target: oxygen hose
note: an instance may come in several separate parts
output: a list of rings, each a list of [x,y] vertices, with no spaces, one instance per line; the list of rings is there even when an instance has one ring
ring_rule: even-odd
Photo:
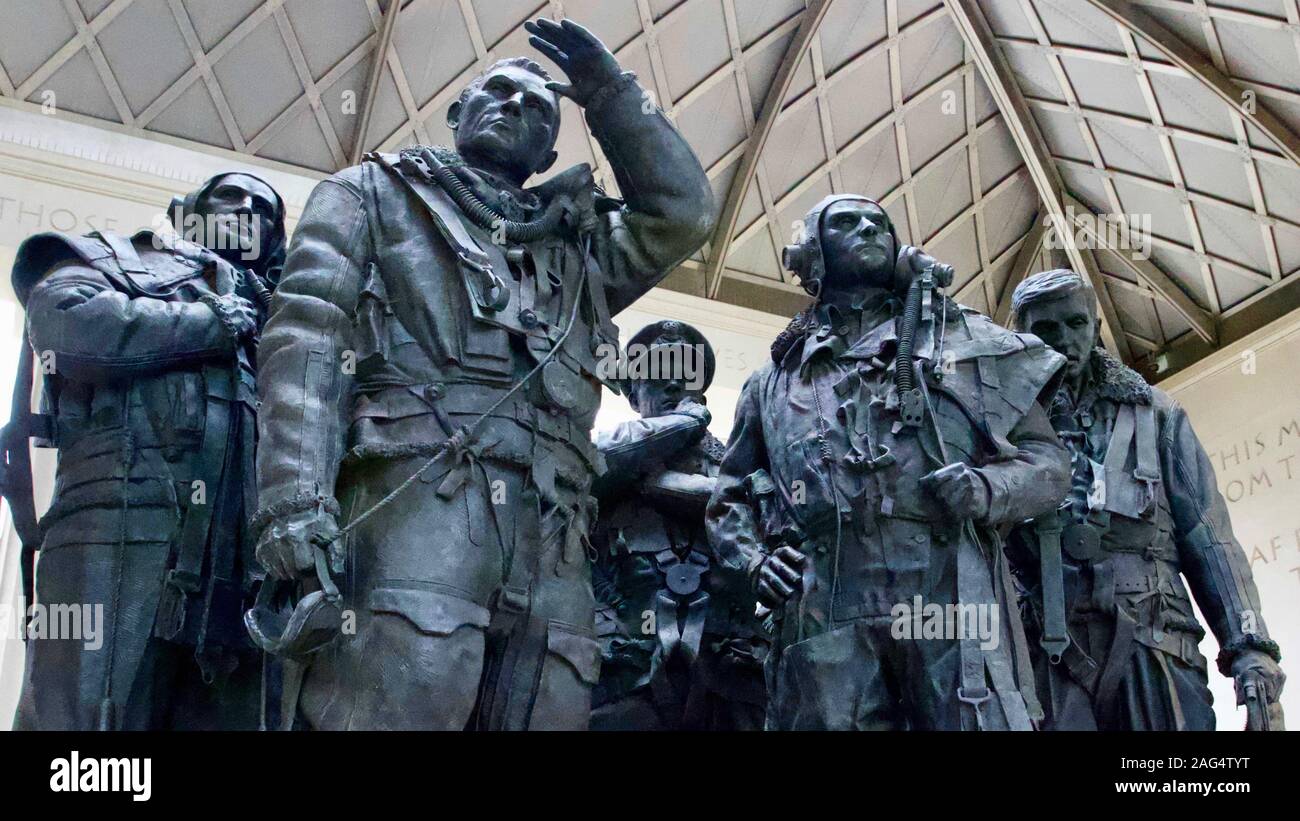
[[[269,311],[272,295],[270,291],[257,274],[251,270],[248,270],[246,279],[255,295],[258,302],[264,310]]]
[[[915,277],[910,283],[905,302],[896,356],[895,382],[900,397],[912,391],[916,386],[913,354],[915,343],[915,338],[919,323],[922,299],[920,277]]]
[[[554,199],[540,218],[527,222],[521,222],[505,219],[480,200],[462,179],[447,166],[441,163],[429,163],[436,181],[451,197],[455,203],[476,225],[485,230],[496,230],[503,225],[507,241],[519,243],[532,242],[552,234],[559,225],[564,215],[564,209],[558,199]]]

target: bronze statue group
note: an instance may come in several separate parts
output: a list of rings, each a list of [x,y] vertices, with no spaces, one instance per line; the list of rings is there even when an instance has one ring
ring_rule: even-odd
[[[456,144],[373,154],[315,187],[285,254],[284,203],[266,183],[247,173],[221,174],[172,207],[178,234],[38,234],[21,246],[12,279],[28,321],[19,395],[30,395],[34,360],[44,375],[39,414],[19,402],[6,434],[6,490],[24,546],[28,603],[103,606],[104,643],[32,637],[15,727],[35,729],[1212,729],[1215,722],[1193,599],[1221,647],[1216,667],[1234,680],[1253,729],[1281,729],[1279,656],[1210,464],[1181,407],[1101,348],[1096,297],[1083,277],[1062,269],[1030,275],[1013,293],[1014,332],[945,296],[953,269],[900,241],[883,207],[862,195],[831,195],[811,210],[783,261],[812,297],[745,384],[728,444],[711,437],[705,395],[716,365],[705,336],[682,321],[652,323],[629,343],[644,355],[693,350],[692,367],[642,378],[612,373],[601,357],[619,342],[613,319],[710,238],[715,211],[708,179],[688,144],[594,35],[570,21],[526,23],[532,45],[564,71],[564,85],[527,57],[499,61],[468,85],[447,113]],[[526,188],[555,162],[561,97],[580,105],[616,176],[622,199],[606,196],[583,164]],[[59,452],[53,505],[36,523],[26,458],[29,437]],[[603,386],[624,393],[641,418],[592,437]]]

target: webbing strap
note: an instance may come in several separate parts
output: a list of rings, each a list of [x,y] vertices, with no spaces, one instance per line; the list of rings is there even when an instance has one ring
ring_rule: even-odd
[[[999,590],[1000,601],[1005,603],[1003,609],[1007,615],[1015,661],[1015,667],[1019,682],[1019,691],[1030,719],[1038,722],[1045,718],[1044,710],[1038,698],[1032,664],[1024,628],[1019,609],[1016,605],[1015,587],[1005,554],[1000,554],[998,560],[1000,585]]]
[[[203,502],[187,504],[181,531],[176,564],[167,572],[155,632],[163,639],[175,640],[183,632],[190,598],[199,591],[210,532],[223,474],[227,468],[234,389],[232,383],[233,374],[230,369],[210,364],[203,369],[203,376],[207,389],[205,397],[206,413],[203,437],[199,452],[199,478],[202,483]]]
[[[1043,606],[1043,628],[1039,643],[1047,653],[1050,663],[1057,665],[1070,642],[1066,622],[1061,538],[1062,528],[1058,514],[1054,511],[1035,519],[1034,528],[1038,538],[1040,561],[1040,572]]]
[[[978,636],[968,629],[958,641],[959,650],[960,678],[958,700],[971,706],[975,713],[978,729],[986,729],[982,708],[991,695],[986,683],[984,654]],[[993,601],[992,591],[988,588],[987,569],[976,540],[968,535],[957,540],[957,596],[959,605],[971,603],[988,603]]]
[[[997,625],[999,645],[993,652],[985,654],[985,661],[994,692],[998,698],[1008,729],[1014,731],[1029,731],[1033,729],[1026,703],[1016,681],[1011,665],[1011,653],[1004,648],[1001,642],[1010,633],[1011,625],[1002,625],[999,621]],[[1003,602],[1013,602],[1013,598],[1003,586],[1005,578],[994,570],[996,574],[993,580],[995,592],[990,604],[1000,612],[1014,609],[1014,603],[1010,603],[1003,609]],[[1001,565],[1000,554],[994,554],[993,561]]]
[[[1136,466],[1133,474],[1135,479],[1145,487],[1146,497],[1142,502],[1143,513],[1150,508],[1155,496],[1154,485],[1160,481],[1160,470],[1156,438],[1155,410],[1151,404],[1137,406],[1135,410],[1136,420],[1135,430],[1136,452]]]
[[[1130,661],[1137,644],[1135,640],[1136,622],[1123,608],[1117,606],[1114,611],[1116,615],[1114,634],[1106,659],[1098,678],[1094,699],[1094,711],[1108,722],[1113,722],[1117,706],[1116,702],[1119,686],[1130,665]]]
[[[1127,485],[1124,474],[1124,469],[1135,432],[1135,418],[1134,407],[1129,404],[1121,404],[1118,409],[1108,448],[1104,458],[1104,469],[1107,486],[1107,500],[1117,498],[1119,489]]]
[[[416,186],[399,170],[376,153],[368,157],[390,173],[423,204],[434,225],[457,256],[460,270],[474,300],[480,308],[495,311],[505,307],[502,298],[508,299],[509,291],[493,271],[490,259],[466,228],[454,204],[438,194],[429,186]]]

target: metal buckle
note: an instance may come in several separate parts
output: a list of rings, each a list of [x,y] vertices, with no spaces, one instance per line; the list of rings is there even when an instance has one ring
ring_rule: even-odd
[[[493,270],[489,262],[481,262],[471,257],[462,249],[458,254],[459,259],[462,264],[481,274],[492,274]]]
[[[984,719],[980,707],[991,698],[991,691],[986,687],[979,687],[974,693],[982,693],[982,695],[968,695],[968,691],[963,687],[959,685],[957,693],[957,697],[959,701],[970,705],[975,714],[977,727],[980,731],[984,729]]]
[[[511,613],[521,614],[528,611],[531,597],[527,588],[515,588],[503,586],[496,592],[496,608]]]
[[[976,708],[991,698],[992,692],[986,687],[981,687],[975,692],[983,694],[977,696],[967,695],[968,692],[965,687],[959,686],[957,696],[959,701],[970,704]]]
[[[166,640],[173,640],[181,634],[185,624],[190,594],[198,592],[200,579],[196,574],[173,568],[167,572],[162,596],[159,605],[156,626],[157,635]]]

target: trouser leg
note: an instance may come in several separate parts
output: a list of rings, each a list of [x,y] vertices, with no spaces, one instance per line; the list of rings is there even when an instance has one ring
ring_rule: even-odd
[[[773,686],[768,707],[768,728],[780,730],[873,730],[904,729],[906,725],[895,680],[866,622],[854,622],[782,648],[773,672]]]

